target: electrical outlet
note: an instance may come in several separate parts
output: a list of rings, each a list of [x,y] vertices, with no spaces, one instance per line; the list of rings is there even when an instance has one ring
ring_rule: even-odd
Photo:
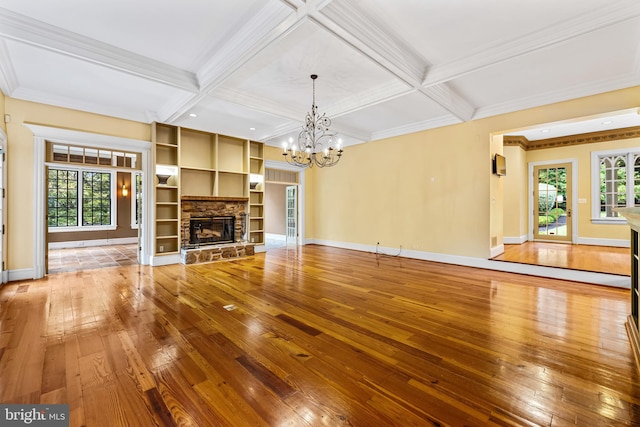
[[[165,246],[161,245],[159,247],[159,252],[164,252],[164,247]]]

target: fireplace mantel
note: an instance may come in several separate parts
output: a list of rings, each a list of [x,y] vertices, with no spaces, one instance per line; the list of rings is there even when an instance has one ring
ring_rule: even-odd
[[[181,201],[210,201],[233,202],[248,202],[250,198],[246,197],[237,197],[215,196],[208,196],[186,195],[181,196]]]

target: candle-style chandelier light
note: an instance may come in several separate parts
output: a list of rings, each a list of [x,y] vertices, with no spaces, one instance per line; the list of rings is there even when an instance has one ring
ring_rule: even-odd
[[[311,77],[313,84],[313,98],[311,112],[307,113],[304,126],[299,134],[297,143],[294,142],[292,137],[288,142],[283,143],[283,155],[288,163],[302,167],[312,167],[315,165],[319,167],[326,167],[333,166],[338,163],[342,155],[341,140],[336,138],[336,133],[330,131],[331,119],[324,114],[318,115],[317,106],[315,100],[315,80],[319,77],[312,73]]]

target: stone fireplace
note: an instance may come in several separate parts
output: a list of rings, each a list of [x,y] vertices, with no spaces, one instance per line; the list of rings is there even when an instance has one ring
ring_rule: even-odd
[[[249,226],[247,212],[248,198],[232,197],[200,196],[181,196],[181,225],[182,259],[183,263],[188,264],[211,261],[226,258],[232,258],[254,254],[254,246],[246,241]]]

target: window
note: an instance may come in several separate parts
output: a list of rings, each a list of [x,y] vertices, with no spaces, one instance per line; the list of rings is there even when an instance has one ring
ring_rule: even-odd
[[[115,210],[113,181],[112,172],[103,172],[92,170],[85,170],[67,169],[50,167],[48,171],[48,225],[50,231],[70,231],[87,228],[94,229],[114,229]]]
[[[136,229],[138,228],[138,219],[141,215],[142,203],[141,205],[142,185],[142,173],[133,173],[133,180],[134,184],[132,187],[132,192],[131,201],[132,203],[131,228]]]
[[[53,169],[49,169],[48,178],[48,225],[51,227],[57,227],[78,226],[78,171],[74,171]]]
[[[614,210],[615,208],[640,206],[640,150],[630,150],[626,149],[607,152],[592,152],[592,221],[603,223],[617,223],[625,221]]]
[[[111,173],[82,171],[83,182],[82,213],[82,226],[90,226],[111,225]]]

